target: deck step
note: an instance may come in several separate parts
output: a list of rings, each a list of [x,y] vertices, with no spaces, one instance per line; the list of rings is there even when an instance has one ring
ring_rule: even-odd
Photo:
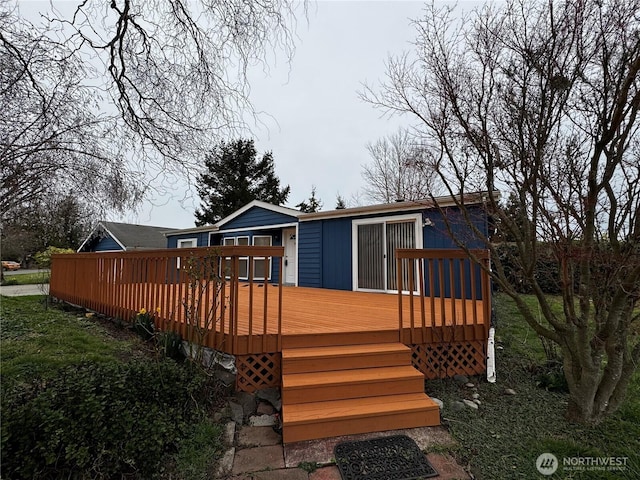
[[[331,371],[327,371],[282,375],[282,397],[284,403],[304,403],[333,400],[402,394],[419,392],[424,389],[424,375],[413,367],[405,364],[405,366],[397,366]]]
[[[290,374],[308,372],[330,371],[360,368],[398,366],[410,364],[411,356],[411,349],[404,344],[396,343],[380,343],[376,344],[342,345],[334,346],[285,349],[282,353],[282,361],[283,374]]]
[[[439,406],[423,393],[414,393],[389,396],[380,396],[364,398],[297,404],[283,404],[283,442],[287,443],[342,435],[364,433],[397,429],[439,425]]]
[[[352,344],[338,344],[339,340],[332,336],[328,345],[321,345],[317,337],[308,347],[282,348],[282,389],[283,441],[287,443],[342,435],[439,425],[439,408],[424,392],[424,375],[412,366],[411,351],[406,345],[395,342],[372,341],[364,342],[365,337],[360,337]]]

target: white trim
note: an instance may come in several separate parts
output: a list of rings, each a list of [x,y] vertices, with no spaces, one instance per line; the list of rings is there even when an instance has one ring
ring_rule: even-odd
[[[247,235],[244,235],[240,236],[236,236],[232,238],[235,238],[235,245],[237,246],[241,244],[239,244],[239,240],[242,239],[246,239],[247,241],[246,245],[240,245],[242,246],[251,246],[250,237],[251,239],[251,237]],[[227,237],[225,238],[229,238],[231,237]]]
[[[80,252],[82,249],[92,236],[98,229],[100,226],[122,249],[122,251],[127,251],[126,246],[121,243],[117,238],[102,222],[98,222],[98,223],[93,229],[78,249],[77,252]],[[102,250],[105,252],[116,252],[119,250]]]
[[[116,243],[122,247],[123,251],[127,251],[127,247],[121,242],[118,239],[101,221],[100,224],[109,235]]]
[[[387,262],[385,261],[383,265],[383,276],[385,283],[385,288],[379,290],[358,288],[358,226],[366,224],[383,224],[385,227],[387,223],[394,223],[412,220],[414,221],[415,237],[416,248],[423,248],[423,237],[422,216],[421,212],[416,214],[411,214],[391,216],[379,217],[356,219],[352,220],[352,291],[397,293],[397,290],[388,290],[386,285],[387,279]],[[383,226],[383,243],[385,250],[385,260],[386,258],[386,230]]]
[[[198,248],[198,239],[196,236],[195,238],[191,238],[177,239],[177,243],[176,248],[180,249],[183,248]],[[181,257],[179,256],[177,257],[176,258],[176,266],[178,270],[181,268]],[[191,246],[186,247],[181,245],[182,242],[195,242],[195,245],[193,247]]]
[[[272,246],[273,244],[273,236],[271,235],[253,235],[252,238],[252,245],[255,246],[256,246],[255,239],[258,238],[269,238],[270,240],[270,241],[269,245],[266,245],[267,246]],[[265,246],[265,245],[259,245],[261,246]]]
[[[296,222],[290,222],[292,223],[281,224],[269,225],[250,227],[245,227],[233,229],[223,230],[218,230],[214,232],[209,233],[231,233],[251,231],[257,231],[273,229],[275,230],[283,228],[292,227],[298,224]]]
[[[289,216],[295,217],[297,218],[301,213],[300,211],[280,206],[257,200],[254,200],[215,223],[213,226],[218,228],[241,215],[253,207],[259,207],[271,211]]]
[[[177,239],[177,244],[176,248],[196,248],[198,247],[197,242],[198,244],[198,237],[193,237],[195,238],[191,238]],[[193,247],[191,246],[187,247],[181,246],[181,242],[182,244],[184,242],[195,242],[195,244]]]
[[[261,277],[257,277],[255,271],[256,273],[256,260],[265,260],[267,257],[253,257],[253,276],[254,274],[253,280],[258,280],[269,281],[272,276],[272,257],[269,257],[268,264],[265,268],[266,268],[267,278]],[[256,238],[269,238],[270,241],[268,247],[273,245],[273,235],[252,235],[252,245],[256,246],[255,242]]]

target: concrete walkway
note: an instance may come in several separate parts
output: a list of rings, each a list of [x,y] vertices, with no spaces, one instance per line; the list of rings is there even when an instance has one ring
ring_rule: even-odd
[[[17,296],[40,295],[48,295],[49,291],[49,284],[33,284],[29,285],[14,285],[0,286],[0,295],[7,296]]]

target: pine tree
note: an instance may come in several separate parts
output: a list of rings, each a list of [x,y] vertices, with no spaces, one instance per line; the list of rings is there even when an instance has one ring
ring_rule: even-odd
[[[347,207],[345,199],[340,195],[338,193],[336,200],[336,205],[335,209],[346,209]]]
[[[280,188],[280,180],[275,174],[273,157],[271,152],[265,152],[259,161],[253,140],[239,139],[231,142],[222,142],[209,154],[205,160],[206,171],[198,176],[197,185],[197,190],[201,200],[200,208],[195,211],[196,226],[212,224],[253,200],[259,200],[278,205],[285,203],[290,192],[290,186]]]
[[[304,213],[312,213],[320,211],[323,205],[321,200],[316,197],[316,187],[312,186],[311,196],[309,197],[308,201],[303,201],[296,205],[299,210]]]

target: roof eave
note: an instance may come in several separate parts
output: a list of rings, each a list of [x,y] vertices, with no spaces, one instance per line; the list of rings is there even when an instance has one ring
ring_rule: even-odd
[[[462,202],[466,205],[482,204],[489,194],[488,192],[477,192],[475,193],[465,194],[464,197],[458,196],[444,196],[421,200],[400,202],[349,208],[303,214],[298,217],[300,222],[318,220],[331,218],[350,217],[360,215],[372,214],[390,212],[398,212],[429,208],[446,207],[455,206]],[[493,192],[493,195],[499,196],[499,192]]]

